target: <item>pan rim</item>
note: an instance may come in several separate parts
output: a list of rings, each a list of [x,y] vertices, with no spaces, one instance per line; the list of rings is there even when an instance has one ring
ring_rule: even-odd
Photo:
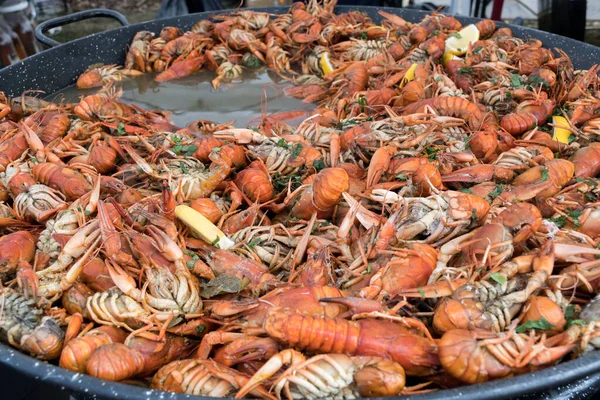
[[[552,388],[569,383],[579,379],[584,379],[600,371],[600,350],[595,350],[587,355],[536,371],[507,378],[432,392],[407,396],[396,396],[381,398],[399,400],[409,399],[414,400],[445,400],[464,399],[475,400],[512,398]],[[215,399],[215,397],[197,396],[163,391],[99,379],[88,375],[67,370],[55,365],[35,359],[19,351],[4,344],[0,343],[0,362],[18,372],[50,384],[54,386],[59,386],[66,391],[108,399],[126,398],[151,400],[156,399],[164,399],[165,394],[174,400],[181,400],[190,398],[205,399]]]

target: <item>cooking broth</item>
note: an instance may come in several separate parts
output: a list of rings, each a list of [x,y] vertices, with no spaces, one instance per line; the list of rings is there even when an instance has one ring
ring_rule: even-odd
[[[292,86],[291,82],[284,81],[271,72],[263,70],[255,72],[246,71],[241,80],[230,83],[222,83],[217,91],[213,90],[210,82],[215,76],[214,72],[206,71],[184,78],[162,83],[154,81],[155,74],[146,74],[122,83],[123,94],[120,100],[127,104],[134,104],[148,110],[159,109],[171,112],[170,121],[176,125],[183,128],[194,120],[205,119],[218,123],[236,121],[236,127],[257,126],[263,113],[271,114],[284,111],[304,111],[308,113],[314,109],[314,105],[285,95],[283,92],[285,88]],[[78,102],[80,97],[95,93],[99,89],[78,89],[72,85],[50,96],[48,100],[59,102]],[[296,124],[307,116],[283,121],[291,125]]]

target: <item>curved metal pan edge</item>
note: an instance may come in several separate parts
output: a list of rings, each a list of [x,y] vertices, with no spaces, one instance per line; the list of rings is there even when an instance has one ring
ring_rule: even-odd
[[[0,71],[0,90],[10,97],[20,96],[26,90],[42,90],[49,95],[74,83],[77,77],[90,65],[98,63],[111,64],[122,64],[125,56],[125,50],[135,33],[140,30],[147,30],[157,33],[165,26],[176,26],[184,30],[190,27],[199,20],[217,14],[212,12],[208,12],[175,17],[131,25],[81,38],[47,50],[8,67]],[[600,48],[571,39],[528,28],[499,23],[498,26],[510,26],[516,37],[540,39],[548,48],[561,48],[572,58],[574,65],[581,69],[586,69],[592,66],[595,60],[600,60]],[[427,13],[417,10],[371,7],[367,6],[359,8],[377,21],[382,20],[377,11],[381,10],[401,16],[411,22],[420,21]],[[286,8],[278,7],[254,9],[275,14],[285,12]],[[456,17],[465,24],[475,22],[480,19],[468,17]],[[350,6],[337,6],[336,11],[342,13],[356,8]]]
[[[585,356],[534,372],[494,381],[445,390],[409,396],[386,397],[380,399],[397,400],[409,399],[414,400],[461,400],[507,399],[548,390],[580,380],[584,380],[600,371],[600,351],[595,351]],[[114,399],[122,398],[133,399],[158,400],[166,397],[175,400],[184,400],[191,397],[195,399],[214,399],[214,398],[164,392],[120,383],[105,381],[86,375],[72,372],[51,364],[36,360],[16,350],[5,345],[0,345],[0,362],[23,374],[59,387],[74,394],[77,398]]]

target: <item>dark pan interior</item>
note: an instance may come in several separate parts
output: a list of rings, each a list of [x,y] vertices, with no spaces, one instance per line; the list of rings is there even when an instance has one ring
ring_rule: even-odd
[[[165,26],[176,26],[184,30],[188,29],[197,21],[211,16],[216,13],[200,13],[178,17],[169,18],[131,25],[81,38],[35,55],[0,71],[0,90],[5,92],[8,97],[20,96],[24,90],[41,90],[50,95],[74,83],[76,79],[89,65],[98,63],[111,64],[122,64],[125,56],[125,49],[137,31],[148,30],[157,33]],[[524,27],[510,26],[515,36],[522,38],[533,38],[541,40],[546,48],[562,48],[572,58],[575,67],[582,69],[587,69],[600,59],[600,48],[571,39]],[[381,10],[398,15],[411,22],[416,22],[422,19],[427,13],[418,10],[369,7],[359,8],[377,21],[382,20],[377,11]],[[272,13],[284,13],[286,8],[275,7],[255,9]],[[460,21],[466,24],[478,21],[476,18],[458,17]],[[335,11],[344,12],[355,9],[349,6],[338,6]]]
[[[136,31],[147,30],[157,33],[165,26],[176,26],[185,31],[200,19],[208,18],[216,13],[199,13],[132,25],[82,38],[45,51],[0,71],[0,90],[10,97],[20,96],[26,90],[40,90],[50,95],[74,83],[76,79],[89,65],[97,63],[112,64],[123,64],[126,48]],[[491,399],[505,399],[544,393],[544,398],[573,398],[564,394],[579,388],[597,388],[600,383],[600,351],[596,351],[583,357],[535,372],[511,378],[453,389],[411,396],[414,400]],[[83,374],[77,374],[31,358],[7,346],[0,344],[0,362],[21,373],[62,388],[78,398],[112,399],[116,398],[139,399],[163,399],[184,400],[194,396],[164,392],[100,380]],[[600,60],[600,49],[588,44],[533,29],[510,25],[515,37],[540,39],[547,48],[561,48],[571,57],[576,68],[587,69]],[[417,10],[369,7],[360,7],[361,11],[365,12],[376,21],[382,20],[377,13],[379,9],[398,15],[411,22],[417,22],[427,14]],[[281,13],[288,9],[276,7],[255,9],[272,13]],[[476,22],[477,18],[457,17],[464,24]],[[356,8],[340,6],[335,9],[339,14]],[[394,399],[405,399],[409,397],[401,396]]]

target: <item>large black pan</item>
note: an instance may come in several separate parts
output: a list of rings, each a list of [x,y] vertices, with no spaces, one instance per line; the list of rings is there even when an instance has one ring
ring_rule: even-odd
[[[163,26],[176,26],[185,31],[200,19],[209,18],[212,13],[202,13],[165,19],[127,26],[127,20],[121,15],[109,10],[88,10],[41,24],[35,33],[39,40],[49,46],[57,46],[0,71],[0,90],[12,97],[20,95],[23,91],[34,89],[51,94],[73,84],[80,73],[94,63],[122,64],[125,56],[125,49],[137,31],[146,30],[158,33]],[[600,384],[600,350],[584,357],[536,372],[487,383],[413,396],[414,400],[487,399],[498,399],[535,396],[554,399],[580,397],[595,392]],[[0,362],[18,372],[63,388],[79,398],[93,398],[163,399],[184,400],[190,396],[160,392],[142,388],[99,380],[82,374],[77,374],[31,358],[0,343]],[[511,26],[515,37],[540,39],[546,47],[563,49],[572,59],[577,68],[586,69],[600,60],[600,49],[574,40],[518,26]],[[93,17],[108,17],[117,19],[125,26],[60,45],[42,33],[55,26]],[[399,15],[411,22],[419,21],[426,15],[421,11],[386,8],[386,12]],[[376,7],[360,7],[376,21],[381,20]],[[264,8],[259,10],[273,13],[282,13],[284,8]],[[474,18],[458,17],[464,24],[476,22]],[[352,7],[337,7],[338,12],[348,12]]]

